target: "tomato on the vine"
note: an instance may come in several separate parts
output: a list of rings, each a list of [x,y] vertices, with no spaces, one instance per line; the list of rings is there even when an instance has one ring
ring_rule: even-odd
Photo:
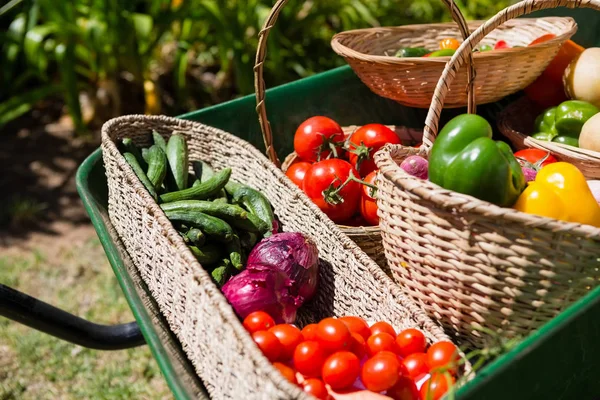
[[[303,391],[313,396],[318,399],[328,399],[329,395],[326,387],[322,380],[314,378],[311,378],[306,380],[302,383],[302,387]]]
[[[436,369],[443,369],[453,374],[456,374],[458,367],[459,356],[458,349],[453,343],[446,341],[441,341],[433,344],[427,351],[427,363],[432,372]]]
[[[397,346],[394,337],[389,334],[384,332],[381,332],[374,335],[370,336],[367,342],[367,352],[371,357],[382,351],[389,351],[397,354],[398,352]]]
[[[312,340],[316,340],[316,332],[317,324],[312,323],[314,324],[309,324],[304,327],[301,331],[303,338],[305,341]]]
[[[294,138],[294,149],[297,155],[303,160],[309,162],[313,162],[326,159],[331,154],[333,149],[340,155],[343,151],[342,147],[345,137],[342,129],[338,123],[327,117],[321,116],[314,116],[304,121],[297,129]]]
[[[358,174],[351,164],[343,160],[337,159],[330,159],[315,163],[305,176],[303,184],[303,190],[312,201],[328,216],[336,223],[340,223],[352,217],[357,210],[360,197],[360,183],[354,180],[346,181],[351,174],[356,178]],[[338,191],[338,189],[342,184],[346,185]]]
[[[296,162],[289,166],[286,172],[286,176],[294,183],[299,187],[302,188],[302,183],[305,177],[308,170],[312,167],[311,163],[303,161],[299,161],[301,162]]]
[[[368,224],[374,226],[379,224],[379,220],[377,202],[375,198],[371,196],[372,191],[373,193],[373,188],[366,185],[362,185],[361,197],[360,204],[360,212],[362,216]],[[375,180],[377,175],[377,171],[373,171],[366,176],[364,180],[367,184],[375,185]]]
[[[356,333],[362,336],[366,341],[371,334],[370,328],[366,322],[362,318],[354,316],[345,316],[338,319],[345,324],[351,333]]]
[[[411,329],[406,329],[399,333],[399,334],[396,338],[396,342],[401,356],[406,357],[411,354],[416,353],[424,353],[426,349],[426,339],[423,333],[419,330],[410,328]]]
[[[360,361],[356,355],[348,351],[341,351],[335,353],[328,357],[323,366],[322,371],[322,377],[324,382],[329,385],[335,390],[345,388],[353,384],[358,376],[360,371]]]
[[[326,318],[317,323],[317,340],[323,347],[326,351],[331,352],[339,351],[349,349],[351,342],[351,333],[343,322],[334,318]]]
[[[391,388],[387,390],[386,395],[394,400],[419,400],[419,391],[413,379],[405,376],[400,376],[397,383]]]
[[[376,355],[365,362],[362,367],[361,372],[361,379],[365,387],[369,390],[375,392],[379,392],[387,390],[393,387],[397,382],[400,375],[400,362],[397,357],[382,356]]]
[[[289,324],[279,324],[269,329],[278,339],[282,346],[282,352],[280,356],[281,359],[286,360],[292,357],[294,353],[295,347],[299,344],[304,340],[301,331],[296,327]]]
[[[380,124],[367,124],[357,129],[349,138],[349,158],[350,162],[358,171],[362,178],[377,168],[373,158],[374,153],[376,152],[387,143],[398,144],[403,144],[396,133],[384,125]]]
[[[310,340],[312,341],[305,341],[299,344],[296,348],[293,355],[293,363],[296,370],[305,376],[310,377],[317,377],[321,375],[322,368],[327,356],[323,347],[319,342]]]
[[[274,361],[273,366],[277,368],[284,377],[289,381],[294,384],[298,384],[297,383],[296,373],[293,368],[289,367],[289,366],[279,362],[275,362]]]
[[[370,329],[371,329],[371,335],[374,335],[378,333],[383,332],[387,333],[394,337],[397,335],[393,327],[388,323],[384,321],[380,321],[372,325]]]
[[[552,163],[558,162],[558,160],[552,155],[549,152],[538,149],[524,149],[516,152],[514,155],[517,159],[522,159],[532,164],[537,164],[540,160],[545,159],[541,164],[541,168],[545,166]]]
[[[420,390],[420,394],[421,400],[439,400],[447,393],[451,386],[455,383],[454,378],[446,374],[433,374],[428,380],[423,383]]]
[[[250,314],[244,319],[243,324],[244,328],[251,334],[255,332],[263,330],[267,330],[274,326],[275,326],[275,321],[270,315],[265,312],[261,311],[255,311]]]
[[[272,332],[266,331],[261,331],[253,332],[252,337],[257,345],[265,356],[272,362],[278,360],[283,350],[283,346]]]
[[[422,375],[429,373],[429,367],[427,363],[427,355],[424,353],[414,353],[404,358],[402,362],[404,366],[408,376],[414,379]]]

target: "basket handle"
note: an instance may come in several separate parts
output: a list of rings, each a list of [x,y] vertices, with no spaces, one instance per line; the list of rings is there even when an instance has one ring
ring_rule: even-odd
[[[270,11],[258,36],[259,37],[254,69],[254,80],[256,99],[257,104],[256,108],[266,150],[268,157],[278,168],[281,164],[273,145],[273,137],[272,130],[267,116],[265,100],[264,63],[267,51],[267,41],[270,30],[272,29],[283,7],[290,0],[278,0]],[[466,20],[453,0],[441,0],[449,8],[453,20],[458,24],[463,40],[466,40],[470,34]],[[475,113],[475,104],[473,87],[475,74],[471,54],[467,55],[468,69],[468,107],[469,113]]]
[[[600,10],[600,0],[523,0],[499,12],[474,31],[460,46],[445,67],[435,89],[431,104],[426,118],[423,139],[423,146],[429,151],[438,132],[438,125],[445,98],[457,72],[466,60],[464,59],[472,54],[472,49],[479,44],[482,39],[495,29],[507,21],[539,10],[560,7],[577,8],[582,7]]]

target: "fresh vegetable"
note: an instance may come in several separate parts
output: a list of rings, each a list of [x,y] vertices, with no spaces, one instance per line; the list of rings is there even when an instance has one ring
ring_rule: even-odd
[[[273,366],[278,369],[281,374],[290,382],[294,384],[298,384],[296,377],[296,371],[290,367],[282,363],[278,362],[273,362]]]
[[[397,51],[396,56],[396,57],[400,57],[404,58],[409,57],[421,57],[425,55],[430,53],[431,51],[425,48],[421,47],[418,47],[414,48],[402,48]]]
[[[428,179],[428,169],[429,165],[428,161],[424,158],[420,156],[413,155],[408,157],[401,162],[400,166],[404,171],[413,176],[417,177],[421,179]]]
[[[308,341],[311,340],[316,340],[316,338],[317,324],[314,323],[312,324],[307,325],[301,330],[304,340]]]
[[[325,318],[317,324],[316,337],[319,342],[323,347],[325,351],[330,352],[338,351],[348,349],[350,344],[351,333],[343,322],[334,318]]]
[[[131,138],[124,138],[122,141],[123,153],[131,153],[135,158],[142,169],[146,171],[148,167],[147,163],[142,155],[139,148],[136,146]]]
[[[361,196],[359,208],[360,209],[360,213],[366,222],[370,225],[375,226],[379,224],[379,220],[377,203],[375,198],[373,195],[377,192],[371,187],[366,185],[362,185],[361,192]],[[377,175],[377,171],[374,171],[365,177],[364,182],[371,185],[375,185],[375,180]]]
[[[265,234],[265,236],[276,232],[276,222],[272,207],[269,201],[261,192],[250,187],[230,180],[225,186],[225,189],[232,198],[233,203],[238,204],[243,206],[259,219],[262,223],[261,224],[260,232]]]
[[[293,359],[294,366],[298,372],[308,377],[320,377],[322,372],[322,367],[327,357],[327,354],[324,348],[318,341],[308,340],[300,343],[294,350]]]
[[[196,246],[202,246],[206,241],[206,236],[200,229],[194,228],[190,228],[186,234],[186,236],[188,239],[190,243]]]
[[[128,164],[130,165],[134,172],[148,192],[155,200],[157,196],[154,186],[147,176],[142,167],[139,163],[135,156],[132,153],[126,152],[123,155]]]
[[[556,85],[561,86],[564,72],[568,65],[584,51],[585,49],[571,40],[567,40],[561,47],[554,58],[542,73],[543,76],[547,78]],[[538,38],[529,44],[529,46],[545,42],[556,37],[554,34],[547,34]]]
[[[420,395],[422,400],[438,400],[442,398],[448,391],[451,386],[455,383],[454,379],[446,374],[433,374],[421,387],[420,391]]]
[[[413,353],[404,358],[402,362],[407,374],[410,378],[415,379],[422,375],[429,373],[430,368],[427,363],[427,353]]]
[[[446,341],[442,341],[432,344],[427,351],[427,366],[433,371],[440,368],[440,372],[445,372],[447,371],[453,374],[456,374],[458,366],[459,356],[458,350],[456,346],[450,342]]]
[[[534,82],[524,89],[526,96],[538,105],[545,108],[555,106],[555,105],[567,100],[567,96],[562,85],[558,85],[551,79],[542,74]]]
[[[368,124],[362,126],[352,133],[348,141],[349,149],[349,160],[352,165],[359,173],[362,178],[377,169],[372,155],[388,143],[395,144],[403,144],[396,133],[384,125],[380,124]]]
[[[579,139],[568,136],[557,136],[552,139],[552,142],[554,142],[558,143],[575,147],[579,147]]]
[[[369,359],[363,364],[360,375],[362,381],[366,388],[374,392],[380,392],[385,391],[393,387],[397,382],[400,376],[400,362],[398,358],[394,356],[392,357],[379,355]]]
[[[559,161],[552,155],[549,152],[537,149],[524,149],[516,152],[514,154],[518,161],[524,161],[533,164],[538,164],[542,167]]]
[[[590,189],[593,196],[598,203],[600,203],[600,180],[588,180],[587,182],[588,186]]]
[[[544,141],[552,141],[552,139],[556,137],[556,134],[543,132],[541,132],[533,135],[532,136],[533,139]]]
[[[166,155],[167,148],[167,144],[164,138],[161,134],[156,131],[153,130],[152,133],[153,143],[161,149]]]
[[[497,41],[494,47],[494,50],[498,50],[507,49],[511,47],[507,44],[507,42],[503,40],[498,40],[500,41]]]
[[[522,169],[525,179],[526,183],[528,183],[535,180],[535,179],[537,175],[537,170],[532,168],[528,167],[522,165]]]
[[[435,51],[424,56],[425,57],[431,57],[429,58],[438,57],[447,57],[452,56],[455,54],[456,50],[452,49],[443,49],[445,50],[441,50]]]
[[[594,151],[600,151],[600,113],[590,118],[588,121],[586,121],[581,130],[578,143],[581,148]]]
[[[251,333],[262,330],[268,330],[275,326],[275,322],[270,315],[263,311],[256,311],[249,314],[243,321],[243,325],[246,330]]]
[[[525,181],[523,173],[509,146],[503,142],[496,142],[492,140],[492,129],[488,122],[480,116],[471,114],[462,114],[449,121],[440,132],[431,150],[429,161],[429,176],[431,181],[447,189],[473,196],[486,201],[502,206],[512,206],[525,187]]]
[[[400,376],[397,383],[385,393],[388,396],[395,400],[421,400],[419,392],[413,379],[411,379],[405,376]]]
[[[265,311],[278,323],[293,323],[298,305],[296,300],[289,292],[291,283],[286,274],[277,270],[273,269],[259,271],[245,270],[230,279],[222,288],[222,292],[232,306],[239,317],[243,319],[251,313],[255,311]]]
[[[266,331],[257,331],[252,334],[252,337],[256,344],[265,356],[272,362],[278,360],[283,350],[283,347],[277,338],[272,332]]]
[[[482,52],[490,51],[494,49],[493,48],[491,45],[484,45],[486,44],[479,46],[479,51]]]
[[[345,139],[343,131],[339,124],[328,117],[320,116],[316,116],[308,119],[301,124],[297,129],[294,138],[294,149],[296,153],[303,161],[312,162],[326,159],[332,152],[334,157],[340,155],[342,151],[341,148]]]
[[[414,353],[421,353],[425,351],[427,345],[425,336],[422,332],[416,329],[406,329],[399,334],[396,338],[396,342],[399,353],[402,357],[406,357]]]
[[[578,57],[574,59],[564,71],[563,80],[565,91],[570,98],[588,102],[600,108],[600,48],[587,48]]]
[[[166,154],[170,168],[169,173],[167,177],[172,189],[182,191],[188,188],[187,182],[188,180],[188,150],[185,136],[181,133],[175,132],[170,137],[167,143],[166,150]]]
[[[352,180],[348,181],[349,176],[357,177],[358,173],[351,164],[343,160],[337,159],[330,159],[315,163],[307,173],[303,183],[303,190],[312,201],[327,215],[336,223],[344,222],[352,217],[358,209],[360,198],[360,183]]]
[[[375,335],[382,332],[387,333],[393,337],[396,337],[396,333],[393,327],[388,323],[384,321],[379,321],[372,325],[370,329],[371,331],[371,335]]]
[[[210,179],[196,186],[194,186],[180,190],[162,194],[160,197],[161,203],[167,203],[176,201],[191,200],[204,200],[216,195],[228,182],[231,175],[231,168],[226,168],[221,170]],[[187,179],[187,169],[186,171],[186,181]]]
[[[234,234],[233,230],[230,225],[221,219],[199,212],[192,213],[185,211],[174,210],[172,211],[164,211],[169,220],[176,221],[198,228],[207,235],[218,241],[227,242],[233,240]]]
[[[307,172],[311,168],[312,164],[307,162],[300,161],[290,165],[286,172],[286,176],[294,183],[299,187],[302,188],[302,183]]]
[[[600,207],[596,201],[582,173],[574,165],[563,162],[557,162],[542,168],[538,173],[535,181],[529,184],[514,206],[517,210],[546,217],[572,222],[600,227]]]
[[[329,395],[326,387],[322,380],[314,378],[306,379],[302,384],[303,391],[311,395],[317,399],[323,399],[321,400],[328,399]]]
[[[148,178],[155,188],[157,190],[159,190],[166,176],[167,172],[167,160],[166,155],[160,147],[156,145],[154,145],[149,148],[147,158],[148,167],[147,174]]]
[[[218,261],[220,257],[220,253],[219,248],[212,244],[208,244],[200,248],[195,246],[189,246],[191,252],[202,265],[209,265]]]
[[[218,287],[225,285],[231,276],[232,267],[229,258],[223,258],[210,272],[213,280]]]
[[[303,340],[302,334],[300,330],[296,327],[292,325],[288,324],[279,324],[269,329],[278,339],[282,345],[282,349],[281,359],[287,360],[293,357],[294,352],[296,348]]]
[[[384,351],[389,351],[394,353],[398,353],[397,345],[393,336],[385,332],[381,332],[376,334],[371,335],[366,342],[367,350],[368,355],[372,357],[378,353]]]
[[[355,332],[351,332],[351,336],[349,350],[356,355],[361,359],[367,354],[367,348],[365,339],[359,334]]]
[[[338,319],[345,324],[348,329],[351,333],[356,333],[363,337],[364,340],[367,340],[371,334],[369,326],[365,321],[365,320],[359,317],[353,316],[345,316]]]
[[[226,252],[231,262],[232,266],[238,270],[242,270],[243,266],[243,259],[241,245],[239,238],[235,233],[231,239],[226,245]]]
[[[600,111],[597,107],[584,101],[572,100],[561,103],[557,108],[555,114],[555,126],[559,136],[569,136],[574,138],[578,138],[582,128],[585,123],[586,122]]]
[[[460,43],[457,39],[451,38],[447,38],[440,41],[439,46],[441,50],[451,49],[452,50],[456,50],[460,47]]]
[[[325,362],[322,369],[322,377],[324,382],[329,385],[335,390],[348,387],[354,383],[360,372],[360,363],[358,357],[354,354],[348,351],[339,351],[328,357]]]
[[[557,107],[551,107],[547,109],[537,117],[534,123],[534,128],[536,132],[549,133],[553,135],[552,137],[558,134],[555,124],[556,112]]]

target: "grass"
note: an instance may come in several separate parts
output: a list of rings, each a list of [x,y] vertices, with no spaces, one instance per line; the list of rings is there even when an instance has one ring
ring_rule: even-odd
[[[172,397],[147,346],[120,351],[107,352],[86,349],[60,340],[0,317],[0,400],[25,399],[168,399]],[[99,323],[110,324],[127,322],[134,319],[98,241],[91,229],[89,237],[78,244],[64,244],[64,248],[57,250],[12,251],[7,255],[0,255],[0,282],[16,288],[75,314]]]

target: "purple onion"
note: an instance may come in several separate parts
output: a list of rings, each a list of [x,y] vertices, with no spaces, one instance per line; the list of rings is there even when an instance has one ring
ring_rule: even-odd
[[[421,179],[428,179],[428,162],[425,158],[418,156],[415,155],[407,157],[400,165],[400,166],[404,171],[413,176],[417,177]]]
[[[274,268],[285,273],[292,282],[290,293],[302,303],[311,299],[315,294],[318,282],[319,266],[318,250],[313,241],[298,232],[285,232],[275,234],[259,242],[249,254],[246,269],[251,270],[262,271],[266,269]]]
[[[537,175],[537,171],[535,169],[522,166],[522,169],[526,182],[534,181]]]
[[[293,323],[296,316],[296,311],[300,304],[289,292],[292,283],[285,273],[274,269],[264,269],[260,271],[245,270],[230,279],[222,288],[222,292],[234,309],[237,315],[242,319],[251,313],[257,311],[263,311],[270,315],[277,323]]]

